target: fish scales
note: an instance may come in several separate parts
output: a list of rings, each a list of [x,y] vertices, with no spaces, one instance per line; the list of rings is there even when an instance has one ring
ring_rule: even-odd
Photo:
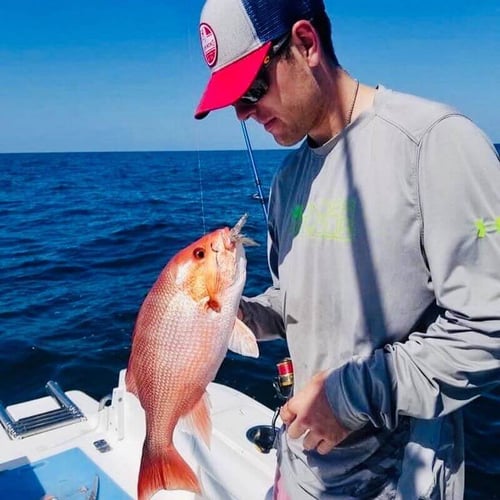
[[[204,236],[175,255],[164,269],[143,302],[136,321],[126,379],[127,389],[138,397],[145,412],[146,432],[138,480],[138,499],[145,500],[161,489],[182,489],[200,493],[202,489],[197,477],[175,448],[173,441],[173,432],[180,418],[186,417],[193,430],[209,445],[211,426],[206,386],[214,379],[228,348],[245,355],[258,357],[258,348],[254,335],[237,318],[238,307],[246,276],[246,261],[242,243],[244,239],[239,233],[244,222],[243,217],[233,229],[223,228]]]

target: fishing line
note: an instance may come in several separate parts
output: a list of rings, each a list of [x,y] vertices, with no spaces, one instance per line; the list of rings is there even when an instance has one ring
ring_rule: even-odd
[[[199,177],[200,197],[201,213],[203,229],[203,234],[206,234],[207,230],[206,229],[206,221],[205,208],[204,197],[203,180],[201,160],[200,152],[199,147],[199,143],[197,152],[198,156],[198,171]]]
[[[253,152],[245,121],[240,121],[247,150],[258,195],[263,212],[265,221],[267,227],[268,219],[268,213],[266,203],[262,189],[262,185],[254,158]],[[203,234],[206,234],[206,220],[204,196],[202,166],[201,162],[199,132],[196,135],[198,162],[198,170],[200,194],[201,215],[203,227]],[[193,59],[193,52],[190,35],[188,31],[188,37],[189,55],[192,63]]]
[[[203,182],[203,173],[200,150],[200,132],[199,128],[196,128],[195,141],[196,139],[196,147],[198,163],[198,178],[200,193],[200,202],[201,214],[203,231],[202,235],[207,233],[206,224],[206,219]],[[190,64],[194,64],[194,59],[193,38],[198,40],[198,34],[194,35],[192,31],[190,23],[186,28],[187,32],[187,40],[189,59]]]
[[[245,121],[242,120],[240,121],[245,141],[250,162],[252,169],[255,184],[257,188],[257,193],[263,210],[265,221],[267,227],[268,219],[268,213],[266,204],[265,199],[263,195],[261,182],[258,171],[254,159],[253,152],[248,133]]]

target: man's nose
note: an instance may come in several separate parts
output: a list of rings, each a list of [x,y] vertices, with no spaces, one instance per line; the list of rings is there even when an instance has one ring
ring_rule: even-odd
[[[240,101],[236,101],[233,105],[234,108],[237,116],[238,120],[242,121],[246,120],[252,116],[252,115],[255,111],[255,105],[249,104],[244,103]]]

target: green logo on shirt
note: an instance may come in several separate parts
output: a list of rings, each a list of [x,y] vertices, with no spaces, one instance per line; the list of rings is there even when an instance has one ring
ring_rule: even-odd
[[[494,220],[486,221],[483,219],[479,219],[475,221],[475,225],[477,232],[477,238],[484,238],[487,233],[493,233],[495,232],[500,233],[500,217],[496,217]]]
[[[332,240],[346,242],[351,241],[354,230],[354,216],[356,204],[354,200],[325,199],[313,202],[309,202],[306,207],[297,204],[292,211],[291,216],[294,234],[297,235],[300,230],[301,235],[314,239]]]

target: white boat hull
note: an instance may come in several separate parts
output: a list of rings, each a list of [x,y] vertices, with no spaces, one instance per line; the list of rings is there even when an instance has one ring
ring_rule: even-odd
[[[80,391],[70,391],[66,393],[86,417],[85,421],[77,422],[20,439],[11,439],[0,427],[0,498],[24,498],[18,495],[16,483],[27,480],[34,484],[34,500],[40,500],[45,494],[58,498],[91,498],[90,496],[70,497],[80,489],[80,494],[91,491],[95,475],[99,476],[98,500],[116,500],[136,497],[138,474],[145,431],[144,413],[136,397],[125,390],[123,369],[118,386],[114,389],[111,404],[100,409],[97,401]],[[199,498],[252,500],[265,499],[273,483],[276,457],[274,450],[266,454],[261,453],[246,437],[247,430],[258,425],[270,425],[273,414],[271,410],[245,395],[228,387],[213,383],[208,386],[211,403],[213,430],[210,449],[200,440],[179,428],[174,432],[174,442],[180,453],[197,473],[204,491],[203,498],[190,492],[162,490],[153,496],[154,500],[168,499],[183,500]],[[57,404],[51,396],[9,406],[7,410],[15,420],[57,408]]]

